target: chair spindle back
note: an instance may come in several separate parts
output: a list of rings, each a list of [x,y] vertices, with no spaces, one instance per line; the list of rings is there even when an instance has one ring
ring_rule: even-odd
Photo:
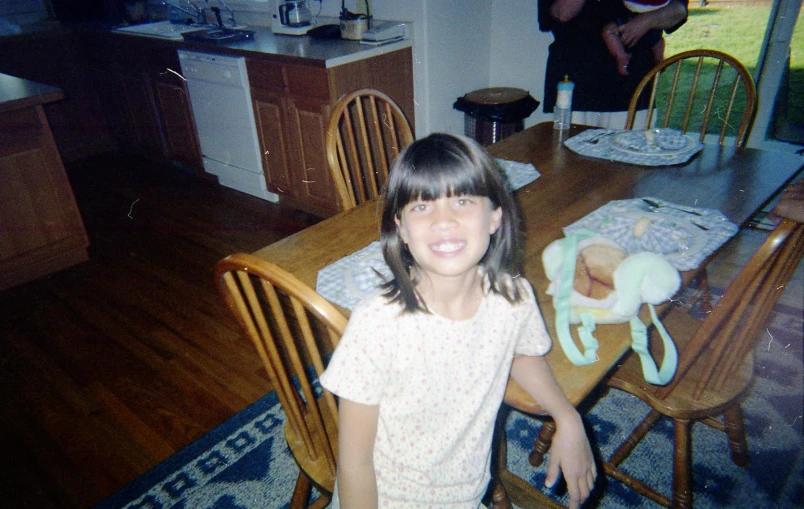
[[[718,133],[718,143],[723,145],[728,136],[735,136],[735,146],[743,146],[756,112],[756,90],[752,76],[740,62],[730,55],[714,50],[701,49],[683,52],[670,57],[655,66],[642,80],[632,96],[625,129],[658,127],[679,129],[683,132],[698,131],[702,142],[709,131]],[[647,119],[644,126],[634,126],[637,108],[645,93],[649,93]],[[654,114],[662,117],[654,120]]]
[[[360,89],[347,94],[336,105],[331,114],[327,135],[327,158],[338,193],[342,208],[346,210],[380,195],[383,186],[388,178],[390,166],[401,150],[413,141],[413,135],[409,123],[401,109],[391,98],[379,91],[368,89]]]
[[[331,393],[314,385],[325,368],[319,348],[322,339],[328,341],[327,348],[335,349],[348,321],[338,310],[314,291],[277,266],[248,254],[238,253],[221,260],[216,267],[216,282],[220,293],[256,349],[287,416],[286,436],[295,456],[298,446],[302,446],[308,458],[314,462],[324,461],[334,480],[337,460],[337,410],[335,400]]]

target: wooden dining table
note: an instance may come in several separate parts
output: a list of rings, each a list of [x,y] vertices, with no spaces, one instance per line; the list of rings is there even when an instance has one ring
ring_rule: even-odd
[[[488,152],[495,157],[532,164],[541,174],[538,179],[514,192],[520,210],[524,235],[525,275],[532,285],[549,331],[555,340],[555,313],[551,299],[546,293],[549,282],[542,268],[541,253],[549,243],[564,236],[562,229],[613,200],[652,197],[691,207],[717,209],[742,229],[803,168],[804,159],[793,154],[706,144],[701,151],[684,164],[662,167],[646,167],[582,156],[565,147],[563,141],[589,128],[585,126],[574,126],[564,131],[554,130],[551,122],[536,125],[488,147]],[[256,251],[255,255],[278,265],[314,289],[318,272],[328,265],[359,250],[379,238],[380,202],[371,201],[325,220],[296,234]],[[559,384],[572,404],[577,406],[586,398],[630,347],[631,336],[628,324],[599,327],[596,336],[600,344],[598,361],[590,365],[576,366],[570,362],[560,347],[553,347],[546,358]],[[504,396],[507,404],[527,413],[540,414],[540,407],[511,380]],[[529,504],[512,496],[514,502],[525,507]],[[504,472],[503,481],[510,480],[510,473]],[[684,274],[686,282],[692,274]],[[350,311],[341,309],[348,316]]]

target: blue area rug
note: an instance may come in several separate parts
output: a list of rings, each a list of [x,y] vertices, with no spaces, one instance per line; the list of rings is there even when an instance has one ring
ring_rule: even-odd
[[[751,463],[745,470],[731,463],[725,435],[702,424],[693,426],[694,502],[696,509],[745,507],[755,509],[804,507],[804,436],[802,430],[804,370],[802,366],[802,311],[778,305],[764,333],[761,345],[757,352],[757,383],[743,408],[748,434]],[[282,430],[285,418],[275,394],[270,393],[98,505],[98,509],[141,508],[233,509],[287,508],[298,471],[286,447]],[[613,389],[585,414],[600,452],[607,458],[648,411],[648,407],[636,398]],[[664,419],[643,441],[621,467],[670,497],[672,482],[672,429],[670,421]],[[509,470],[537,486],[543,486],[547,465],[534,469],[526,459],[542,422],[511,411],[507,424]],[[653,508],[659,506],[605,476],[600,476],[593,499],[583,507],[618,508]],[[550,494],[560,501],[568,502],[559,488]]]

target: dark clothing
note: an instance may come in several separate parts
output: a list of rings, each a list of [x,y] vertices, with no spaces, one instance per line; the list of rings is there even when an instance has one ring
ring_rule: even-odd
[[[567,23],[560,23],[551,16],[549,11],[555,0],[538,0],[539,30],[552,32],[556,40],[549,46],[545,83],[543,109],[545,113],[552,113],[555,104],[558,82],[566,76],[575,83],[573,95],[572,110],[579,111],[610,112],[627,110],[631,97],[639,82],[655,64],[651,48],[659,39],[662,31],[654,30],[645,35],[634,47],[628,50],[631,54],[627,76],[619,75],[615,60],[606,47],[601,35],[604,25],[616,19],[628,20],[632,13],[626,9],[621,0],[587,0],[579,13]],[[644,97],[640,108],[646,108],[648,97]],[[686,5],[688,0],[678,0]],[[679,25],[666,32],[675,30]]]

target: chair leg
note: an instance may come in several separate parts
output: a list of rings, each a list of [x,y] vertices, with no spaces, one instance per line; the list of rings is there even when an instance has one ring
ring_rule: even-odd
[[[298,476],[290,504],[290,508],[296,509],[308,507],[311,494],[312,484],[311,480],[301,471]]]
[[[494,479],[492,481],[491,495],[489,503],[489,509],[512,509],[512,505],[508,497],[506,490],[501,481]]]
[[[529,461],[532,466],[538,467],[544,462],[544,457],[549,449],[554,435],[556,431],[556,423],[551,419],[546,419],[544,423],[537,439],[534,443],[534,451],[531,452],[529,456]]]
[[[612,455],[609,461],[613,466],[619,466],[628,456],[636,446],[653,427],[662,416],[657,410],[651,410],[650,412],[636,428],[628,438]]]
[[[507,446],[505,430],[505,422],[509,412],[505,409],[501,409],[498,415],[495,427],[492,448],[492,457],[491,472],[492,478],[484,500],[490,509],[513,509],[502,481],[502,471],[507,469]]]
[[[735,405],[724,412],[725,427],[731,451],[731,458],[734,464],[741,467],[746,467],[750,459],[748,448],[745,428],[740,405]]]
[[[673,494],[672,509],[688,509],[692,507],[691,456],[691,422],[688,420],[674,420],[674,452],[673,475]]]

